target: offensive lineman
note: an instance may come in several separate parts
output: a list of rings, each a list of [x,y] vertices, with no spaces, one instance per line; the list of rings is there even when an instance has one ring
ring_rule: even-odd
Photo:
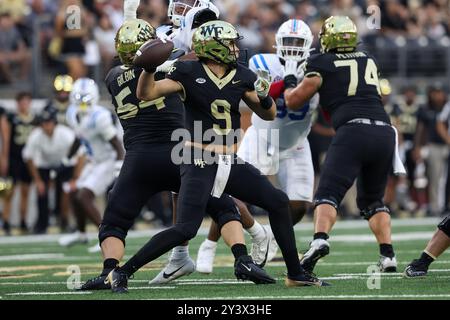
[[[302,20],[292,19],[283,23],[279,28],[276,34],[276,54],[258,54],[250,58],[249,68],[256,73],[258,69],[268,70],[274,82],[271,87],[270,95],[276,101],[277,109],[276,119],[272,121],[264,121],[255,114],[252,115],[252,125],[248,129],[238,151],[238,156],[253,165],[266,175],[275,175],[282,189],[289,196],[292,219],[294,225],[301,220],[312,200],[313,195],[314,173],[309,144],[306,138],[310,130],[312,113],[317,107],[319,98],[317,94],[301,108],[297,111],[288,110],[285,104],[283,92],[283,77],[288,74],[295,74],[300,82],[303,77],[303,70],[302,66],[310,55],[313,36],[309,27]],[[255,222],[246,229],[253,238],[252,256],[256,262],[263,265],[274,257],[277,247],[270,227],[262,226],[255,220],[251,218]],[[218,235],[213,235],[214,226],[211,227],[208,239],[200,245],[197,261],[197,272],[212,273],[214,254],[217,243]],[[248,212],[248,208],[240,208],[241,214]],[[272,136],[274,131],[278,132],[277,137]]]
[[[317,261],[329,253],[328,235],[336,221],[337,211],[346,192],[358,177],[358,190],[357,203],[363,217],[367,219],[380,247],[380,258],[379,262],[380,272],[396,272],[397,263],[391,241],[391,233],[389,209],[382,203],[388,176],[394,164],[394,173],[404,175],[405,171],[398,155],[397,140],[395,128],[391,127],[389,117],[382,106],[377,65],[368,54],[356,50],[357,42],[357,30],[355,24],[346,16],[332,16],[325,21],[320,34],[321,54],[315,55],[308,59],[306,66],[305,77],[298,86],[295,75],[289,75],[284,78],[285,85],[289,88],[285,93],[286,103],[289,109],[297,110],[316,93],[320,93],[320,103],[323,109],[330,113],[336,134],[329,148],[318,188],[314,198],[315,214],[315,233],[309,249],[302,258],[302,266],[309,271],[313,270]]]

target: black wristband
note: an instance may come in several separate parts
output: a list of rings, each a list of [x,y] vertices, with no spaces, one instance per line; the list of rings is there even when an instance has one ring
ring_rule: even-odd
[[[294,88],[297,86],[297,78],[293,75],[292,74],[284,77],[284,83],[285,89]]]
[[[260,104],[263,109],[268,110],[272,107],[273,101],[272,99],[269,95],[264,98],[260,98]]]

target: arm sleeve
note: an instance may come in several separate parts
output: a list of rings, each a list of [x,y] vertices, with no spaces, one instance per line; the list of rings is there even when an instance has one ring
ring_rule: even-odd
[[[322,78],[323,78],[324,72],[324,68],[320,65],[320,61],[319,56],[313,56],[309,58],[308,57],[305,68],[305,77],[318,76]]]
[[[183,90],[182,98],[183,102],[185,100],[187,96],[186,95],[187,93],[185,87],[186,89],[186,81],[190,81],[190,78],[188,74],[188,67],[189,61],[176,61],[171,70],[166,74],[166,78],[176,81],[181,85]]]

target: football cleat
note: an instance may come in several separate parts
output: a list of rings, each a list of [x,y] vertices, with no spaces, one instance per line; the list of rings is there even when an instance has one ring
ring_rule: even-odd
[[[309,273],[312,273],[317,262],[321,258],[329,254],[329,249],[330,245],[326,240],[322,239],[315,239],[310,243],[310,248],[303,256],[300,262],[302,267]]]
[[[58,242],[61,246],[66,247],[68,247],[79,243],[86,244],[88,243],[88,239],[86,234],[78,231],[71,234],[65,235],[60,238],[59,238]]]
[[[311,286],[330,286],[330,284],[319,279],[312,274],[307,272],[304,269],[299,275],[295,276],[290,276],[288,275],[285,279],[285,285],[288,287]]]
[[[273,239],[273,235],[270,229],[266,226],[261,226],[264,230],[265,235],[263,239],[258,239],[252,238],[252,243],[251,252],[250,254],[254,262],[261,267],[265,267],[264,266],[268,260],[268,254],[271,241]]]
[[[256,284],[272,284],[276,282],[276,280],[270,276],[260,267],[252,260],[251,256],[247,255],[239,257],[236,261],[234,265],[236,278],[240,280],[248,280],[253,282]]]
[[[397,261],[395,256],[392,258],[391,258],[381,255],[378,264],[378,266],[380,270],[380,272],[388,273],[392,273],[397,271]]]
[[[148,283],[151,285],[158,285],[167,283],[183,276],[188,275],[194,272],[196,268],[194,261],[189,257],[185,259],[181,260],[170,260],[164,269],[154,278]]]
[[[415,259],[406,267],[404,272],[404,276],[408,278],[412,278],[425,277],[427,274],[428,270],[428,266],[420,261],[419,259]]]
[[[107,275],[101,275],[94,278],[87,280],[78,290],[84,291],[97,290],[104,290],[111,289],[111,285],[110,284],[107,280]]]
[[[215,245],[211,244],[212,241],[209,241],[205,240],[200,246],[198,252],[196,263],[196,271],[200,273],[208,274],[212,273],[213,269],[213,266],[217,244],[216,242]]]
[[[124,272],[119,269],[121,268],[115,268],[108,274],[107,278],[104,282],[105,284],[109,284],[113,293],[128,293],[128,277]]]

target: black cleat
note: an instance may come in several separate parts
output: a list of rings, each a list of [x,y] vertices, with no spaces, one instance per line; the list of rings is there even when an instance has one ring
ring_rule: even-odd
[[[111,286],[109,282],[108,283],[107,275],[101,275],[94,278],[87,280],[78,290],[84,291],[97,290],[106,290],[111,289]]]
[[[329,254],[329,243],[325,240],[321,239],[317,239],[312,241],[310,245],[310,249],[304,254],[300,262],[301,265],[306,272],[311,273],[313,272],[315,266],[319,259]]]
[[[404,276],[408,278],[414,278],[425,277],[427,274],[428,270],[428,266],[420,261],[419,259],[415,259],[406,267],[404,272]]]
[[[124,272],[119,269],[121,268],[115,268],[108,274],[107,279],[108,284],[110,284],[112,292],[117,293],[127,293],[128,291],[128,277]]]
[[[303,270],[299,275],[295,276],[289,276],[288,274],[285,280],[285,285],[288,287],[309,286],[330,286],[330,284],[319,279],[314,275]]]
[[[247,256],[242,256],[237,259],[234,266],[235,270],[235,275],[237,279],[244,280],[248,280],[253,282],[256,284],[272,284],[277,281],[267,274],[262,268],[255,264],[250,255],[245,255]]]

